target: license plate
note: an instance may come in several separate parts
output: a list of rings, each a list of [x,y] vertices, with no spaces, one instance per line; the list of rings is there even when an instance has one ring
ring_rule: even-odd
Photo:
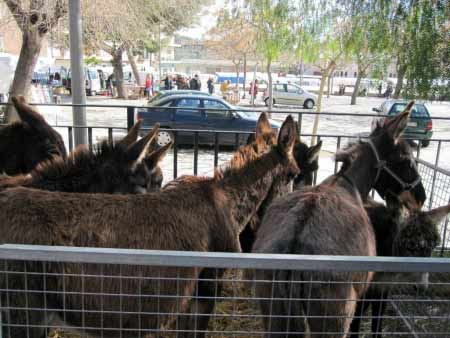
[[[412,127],[417,127],[417,122],[409,122],[408,121],[407,126]]]

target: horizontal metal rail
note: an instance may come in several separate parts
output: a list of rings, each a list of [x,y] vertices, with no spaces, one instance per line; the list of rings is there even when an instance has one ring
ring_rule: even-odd
[[[206,108],[202,107],[183,107],[183,109],[214,111],[222,111],[253,112],[260,113],[264,112],[274,114],[294,114],[313,115],[336,116],[347,116],[370,117],[386,117],[390,116],[385,114],[363,113],[342,113],[328,112],[326,111],[320,112],[303,109],[293,108],[295,109],[282,109],[278,108],[274,109],[252,107],[242,106],[235,106],[235,109]],[[64,103],[60,104],[48,103],[30,103],[31,105],[40,106],[63,107],[78,107],[95,108],[140,109],[152,110],[161,109],[173,110],[180,109],[180,107],[167,107],[149,106],[127,105],[90,104],[80,104]],[[432,116],[431,119],[442,120],[450,120],[450,117],[444,116]],[[428,117],[415,117],[415,119],[428,119]],[[11,104],[3,102],[0,106],[5,106]]]
[[[270,254],[255,254],[207,252],[167,251],[103,248],[44,246],[9,244],[2,244],[0,248],[0,259],[15,260],[25,260],[55,262],[82,263],[117,264],[175,267],[237,268],[242,269],[299,270],[332,271],[374,271],[397,272],[450,272],[450,258],[423,258],[401,257],[374,257],[352,256],[300,255]]]

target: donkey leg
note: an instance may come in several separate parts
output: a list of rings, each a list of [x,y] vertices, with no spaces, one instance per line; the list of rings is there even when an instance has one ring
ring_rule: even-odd
[[[298,318],[304,314],[301,302],[298,300],[291,300],[301,293],[300,286],[289,282],[288,280],[289,274],[284,271],[278,271],[276,277],[276,283],[260,283],[256,285],[256,296],[260,298],[259,303],[261,312],[264,317],[263,320],[265,331],[264,337],[269,338],[305,337],[306,327],[304,318]],[[265,271],[258,274],[256,279],[269,281],[273,279],[273,271]],[[286,281],[284,284],[280,281]],[[293,318],[295,315],[297,318]]]
[[[347,336],[352,318],[355,312],[356,305],[357,293],[353,287],[342,285],[335,285],[333,289],[319,286],[312,287],[311,297],[318,299],[325,299],[312,302],[309,304],[309,308],[307,312],[309,328],[311,333],[310,336],[316,338],[320,337],[335,338],[343,338]]]
[[[45,310],[45,294],[38,292],[43,290],[41,286],[42,277],[27,276],[27,277],[17,275],[6,277],[8,281],[2,280],[2,288],[7,286],[8,291],[2,292],[0,303],[5,309],[1,314],[2,337],[9,338],[21,337],[38,338],[45,337],[47,332],[48,319],[53,315]],[[10,269],[14,271],[21,271],[22,266],[18,269]],[[24,278],[27,278],[26,284]],[[33,290],[32,294],[29,290]]]
[[[184,331],[181,336],[189,338],[201,338],[205,337],[211,315],[213,313],[216,301],[215,296],[219,296],[223,286],[221,282],[216,281],[216,279],[221,279],[226,271],[222,269],[204,269],[200,274],[200,280],[197,284],[196,292],[190,302],[188,314],[182,316],[179,320],[179,330]]]
[[[387,306],[386,298],[387,300],[389,294],[387,290],[378,290],[374,295],[374,299],[378,299],[372,302],[372,321],[371,325],[372,335],[373,338],[380,338],[382,335],[382,326],[383,316]]]
[[[350,326],[350,338],[359,338],[360,333],[361,317],[365,314],[367,310],[370,305],[370,301],[362,300],[361,300],[357,302],[355,313],[355,316],[354,316]]]

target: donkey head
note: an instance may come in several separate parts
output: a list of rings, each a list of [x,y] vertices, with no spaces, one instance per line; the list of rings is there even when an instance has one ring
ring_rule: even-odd
[[[341,172],[345,171],[358,156],[367,156],[367,160],[375,162],[373,170],[374,187],[384,200],[389,193],[399,195],[406,192],[411,195],[417,204],[422,206],[426,198],[426,194],[411,150],[407,142],[400,138],[407,126],[410,112],[414,102],[410,102],[402,113],[391,119],[385,119],[384,122],[378,124],[374,131],[371,133],[367,142],[360,142],[350,147],[336,155],[336,160],[344,163]]]
[[[60,156],[65,159],[67,155],[65,146],[61,136],[53,129],[37,111],[35,108],[26,103],[24,96],[15,96],[11,98],[17,112],[27,133],[27,138],[23,142],[23,157],[27,163],[26,167],[27,171],[31,171],[37,164],[54,156]]]
[[[171,146],[171,143],[157,149],[153,142],[159,130],[159,123],[152,130],[140,140],[136,142],[141,122],[137,122],[133,127],[124,139],[123,139],[115,146],[113,151],[104,153],[108,155],[107,158],[98,160],[100,179],[99,184],[103,185],[100,191],[111,193],[144,193],[159,190],[163,181],[162,171],[159,164]],[[104,148],[111,145],[103,144]]]
[[[296,121],[296,140],[294,148],[294,157],[300,170],[300,174],[294,178],[294,184],[293,189],[297,190],[305,186],[309,186],[313,184],[313,180],[314,172],[318,170],[318,159],[323,141],[319,141],[316,145],[309,147],[304,143],[300,139],[299,131],[298,127],[298,123]]]
[[[415,102],[410,102],[402,113],[392,119],[385,119],[383,123],[380,123],[371,135],[371,139],[375,145],[380,155],[380,160],[385,162],[385,167],[380,170],[380,174],[375,186],[377,191],[381,197],[385,198],[388,192],[398,195],[405,191],[409,191],[412,196],[420,206],[425,202],[426,196],[425,190],[421,181],[413,154],[409,145],[405,140],[401,139],[402,134],[406,128],[410,113]]]

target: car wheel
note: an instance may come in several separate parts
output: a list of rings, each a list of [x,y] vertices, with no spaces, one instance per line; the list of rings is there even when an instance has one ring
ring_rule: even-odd
[[[312,109],[314,106],[314,101],[310,99],[309,99],[305,101],[304,104],[304,108],[308,109]]]
[[[159,131],[157,138],[157,144],[161,147],[166,145],[170,143],[174,139],[173,135],[170,131],[164,130],[163,131]]]
[[[266,106],[268,107],[269,105],[269,98],[267,97],[264,101]],[[275,99],[271,99],[273,100],[273,105],[271,106],[274,106],[276,102]]]
[[[428,147],[430,143],[430,141],[428,140],[422,140],[421,142],[421,146],[424,148]]]

